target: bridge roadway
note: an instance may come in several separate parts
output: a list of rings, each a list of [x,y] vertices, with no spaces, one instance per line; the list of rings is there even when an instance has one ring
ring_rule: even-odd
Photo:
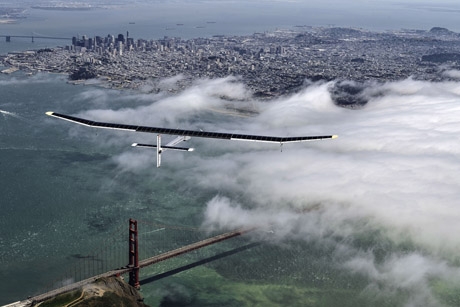
[[[110,277],[117,276],[128,273],[135,268],[131,267],[125,267],[118,269],[112,270],[89,278],[63,287],[51,291],[43,294],[32,297],[26,300],[3,306],[1,307],[28,307],[40,302],[50,299],[58,295],[66,293],[80,288],[87,284],[94,282],[98,279],[106,277]],[[180,255],[220,242],[241,235],[242,235],[253,230],[252,228],[250,229],[241,229],[219,235],[197,242],[179,248],[156,256],[139,261],[139,269]]]
[[[7,41],[10,41],[11,38],[29,38],[33,40],[36,39],[49,39],[66,40],[72,40],[72,38],[65,37],[59,37],[43,36],[37,35],[39,36],[29,35],[0,35],[0,37],[5,37]]]

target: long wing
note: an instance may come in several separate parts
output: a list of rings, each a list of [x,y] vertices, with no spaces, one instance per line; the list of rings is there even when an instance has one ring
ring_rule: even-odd
[[[90,127],[110,129],[138,132],[172,135],[187,137],[194,137],[209,138],[231,140],[279,143],[283,143],[300,142],[327,139],[334,139],[338,135],[309,136],[283,137],[254,135],[227,133],[189,130],[186,130],[144,126],[130,125],[114,123],[98,122],[81,118],[53,112],[46,112],[47,115]]]

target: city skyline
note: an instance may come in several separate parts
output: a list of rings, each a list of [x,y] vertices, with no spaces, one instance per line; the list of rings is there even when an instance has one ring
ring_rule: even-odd
[[[436,26],[429,31],[415,30],[403,30],[383,33],[345,28],[297,27],[292,30],[281,30],[244,36],[227,36],[221,35],[208,38],[184,39],[177,37],[165,37],[157,40],[130,37],[129,33],[114,35],[73,37],[72,44],[59,48],[50,48],[22,53],[14,53],[3,57],[3,62],[12,68],[4,72],[19,68],[31,72],[46,71],[69,74],[72,80],[98,78],[106,87],[140,89],[161,79],[180,76],[178,90],[183,90],[197,78],[216,78],[230,76],[239,77],[260,98],[272,98],[296,92],[304,86],[306,80],[347,80],[359,82],[377,81],[381,82],[401,80],[409,77],[419,80],[439,81],[446,80],[456,80],[458,50],[460,34]],[[338,99],[346,106],[351,97]],[[432,67],[436,64],[443,64],[438,70]],[[160,90],[153,87],[152,92]]]

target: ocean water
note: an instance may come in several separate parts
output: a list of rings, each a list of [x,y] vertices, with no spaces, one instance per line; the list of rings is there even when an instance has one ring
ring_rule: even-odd
[[[147,303],[153,306],[164,304],[237,306],[253,304],[303,306],[408,306],[424,304],[428,306],[455,306],[459,304],[458,231],[458,147],[455,141],[458,134],[458,82],[434,84],[404,80],[399,83],[373,86],[369,89],[370,103],[365,109],[352,111],[336,107],[328,99],[327,84],[315,84],[301,93],[267,104],[252,100],[236,80],[199,81],[183,93],[174,96],[110,90],[91,85],[70,85],[62,75],[40,74],[29,76],[20,71],[9,75],[0,75],[0,179],[1,186],[0,219],[0,305],[34,295],[63,278],[65,272],[82,256],[91,255],[132,218],[170,225],[224,229],[259,225],[263,231],[248,241],[264,243],[243,252],[141,287]],[[61,36],[118,34],[128,30],[133,37],[159,38],[165,35],[191,37],[225,34],[246,34],[303,24],[357,26],[381,30],[405,27],[428,29],[432,26],[458,27],[455,10],[438,9],[432,12],[424,6],[379,6],[386,13],[370,19],[376,8],[365,4],[361,10],[340,3],[335,7],[272,3],[254,1],[244,5],[224,2],[214,8],[207,1],[192,5],[179,2],[161,2],[153,6],[125,7],[100,12],[54,12],[33,10],[27,19],[17,24],[1,26],[0,33],[21,35],[31,33]],[[176,128],[282,134],[338,133],[340,142],[296,147],[284,145],[282,155],[279,148],[208,140],[193,140],[194,153],[165,153],[162,168],[156,170],[154,153],[130,148],[132,142],[155,142],[154,137],[78,127],[46,116],[48,110],[100,119]],[[13,39],[12,43],[0,42],[0,53],[53,46],[62,42]],[[197,259],[248,243],[243,240],[227,243],[195,255]],[[259,116],[249,117],[233,110],[248,107],[257,111]],[[161,265],[144,271],[145,276],[165,270]],[[193,260],[180,258],[172,263],[179,266]],[[158,230],[159,243],[170,238]],[[235,98],[232,102],[222,100],[223,96]]]
[[[121,227],[126,237],[129,218],[156,221],[163,224],[198,227],[201,219],[203,193],[196,194],[181,186],[181,181],[169,179],[168,171],[157,172],[153,160],[145,167],[150,171],[141,176],[121,171],[112,158],[130,147],[131,141],[126,141],[124,146],[99,146],[97,139],[101,134],[91,130],[79,136],[73,135],[72,128],[60,125],[44,113],[50,110],[65,110],[70,113],[77,113],[88,108],[93,103],[86,93],[105,92],[109,99],[120,100],[111,107],[128,103],[132,107],[143,104],[130,98],[130,94],[68,84],[64,76],[45,74],[30,76],[18,72],[11,75],[1,75],[0,83],[2,98],[0,109],[0,157],[1,165],[0,180],[2,184],[0,255],[2,261],[1,304],[11,302],[47,290],[73,266],[77,259],[73,255],[93,255],[104,242],[112,240],[110,233]]]
[[[62,143],[56,140],[67,139],[65,133],[61,134],[48,125],[44,112],[49,108],[78,94],[79,90],[66,84],[61,76],[53,76],[37,75],[31,78],[20,73],[13,76],[2,75],[1,138],[1,156],[2,166],[1,177],[3,198],[2,203],[2,239],[1,258],[4,265],[2,272],[2,303],[23,298],[34,293],[41,285],[46,284],[45,279],[53,275],[53,266],[66,260],[62,255],[73,249],[91,235],[84,228],[84,219],[88,218],[88,209],[92,207],[97,211],[104,196],[95,198],[88,191],[98,189],[83,177],[77,178],[70,174],[81,169],[76,161],[102,161],[102,156],[98,154],[92,155],[91,147],[77,149],[82,143],[76,140]],[[83,191],[81,184],[86,186]]]

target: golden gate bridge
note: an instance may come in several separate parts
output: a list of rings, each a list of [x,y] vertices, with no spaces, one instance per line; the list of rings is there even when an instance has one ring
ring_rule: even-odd
[[[211,245],[237,237],[240,237],[254,229],[241,229],[220,233],[212,233],[198,228],[166,225],[130,219],[128,228],[126,225],[120,226],[112,233],[108,235],[105,243],[89,255],[72,255],[77,261],[71,267],[67,268],[65,273],[56,280],[50,282],[41,294],[30,297],[26,300],[14,303],[6,306],[31,306],[57,296],[77,289],[100,278],[127,275],[130,285],[139,289],[141,285],[149,283],[215,260],[249,249],[260,244],[256,242],[239,242],[238,247],[203,258],[197,261],[168,270],[163,268],[163,272],[140,278],[140,270],[147,267],[200,249]]]

